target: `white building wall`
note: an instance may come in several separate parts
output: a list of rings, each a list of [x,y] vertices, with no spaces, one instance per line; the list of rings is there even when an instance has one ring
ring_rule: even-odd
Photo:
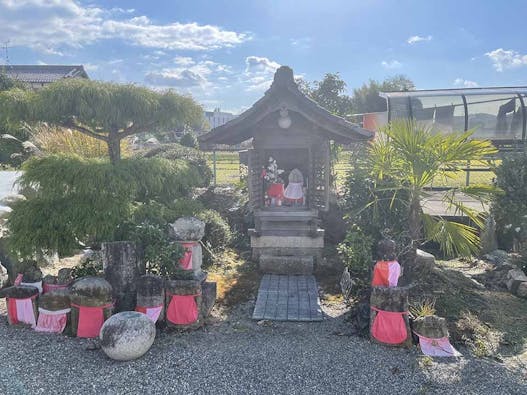
[[[209,124],[211,129],[215,128],[222,125],[235,118],[236,117],[234,114],[227,112],[221,112],[219,108],[217,108],[213,110],[215,111],[209,111],[205,112],[205,117],[207,120]]]

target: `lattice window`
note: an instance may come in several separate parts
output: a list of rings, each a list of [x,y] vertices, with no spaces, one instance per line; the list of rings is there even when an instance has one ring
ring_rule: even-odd
[[[313,173],[311,189],[311,207],[316,208],[322,211],[327,211],[329,206],[329,186],[330,164],[330,155],[329,142],[325,141],[314,145],[312,149],[312,169]]]
[[[253,209],[257,209],[261,208],[263,200],[263,183],[261,175],[263,170],[261,169],[262,163],[259,151],[251,148],[248,152],[248,185],[250,201],[251,205]]]

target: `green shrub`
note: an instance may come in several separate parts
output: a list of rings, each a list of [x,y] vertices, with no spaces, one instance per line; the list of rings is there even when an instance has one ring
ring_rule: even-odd
[[[527,241],[527,152],[519,153],[508,153],[502,159],[501,165],[496,168],[496,181],[497,185],[503,192],[496,195],[492,204],[491,211],[496,221],[496,226],[500,247],[507,249],[512,249],[514,240],[521,243]]]
[[[164,144],[138,155],[145,158],[157,157],[172,160],[177,160],[179,159],[187,161],[198,170],[200,182],[197,186],[204,187],[208,186],[212,179],[212,172],[207,162],[206,156],[201,151],[173,143],[171,144]]]
[[[351,274],[360,279],[367,281],[370,275],[372,266],[373,259],[372,251],[374,240],[372,236],[365,233],[359,227],[355,226],[348,231],[343,242],[337,246],[337,250],[343,261],[348,268]]]
[[[216,250],[223,250],[231,243],[232,235],[229,225],[220,215],[217,211],[208,209],[202,211],[195,216],[205,222],[205,235],[202,242]]]
[[[95,242],[118,240],[125,231],[126,223],[142,223],[133,219],[134,211],[141,206],[143,210],[164,206],[168,207],[167,212],[158,215],[169,217],[170,206],[175,199],[187,196],[195,186],[205,184],[199,170],[191,163],[181,159],[171,160],[160,158],[136,158],[124,159],[113,165],[105,160],[79,158],[75,156],[52,155],[47,157],[31,159],[23,165],[24,172],[20,181],[23,189],[34,189],[34,193],[26,200],[15,203],[9,216],[10,244],[11,249],[22,256],[31,256],[36,250],[45,249],[56,251],[61,255],[69,255],[82,244],[89,245]]]
[[[189,132],[186,132],[181,138],[179,143],[183,146],[191,148],[198,148],[198,142],[196,137],[193,133]]]
[[[73,267],[71,275],[73,279],[78,279],[87,276],[98,276],[103,274],[103,266],[100,260],[99,261],[95,260],[87,259],[78,265]]]
[[[184,253],[184,249],[179,243],[171,241],[168,236],[167,226],[163,226],[144,223],[135,227],[131,233],[131,239],[138,243],[142,249],[147,272],[150,273],[172,278],[177,278],[180,274],[182,269],[179,266],[179,261]]]

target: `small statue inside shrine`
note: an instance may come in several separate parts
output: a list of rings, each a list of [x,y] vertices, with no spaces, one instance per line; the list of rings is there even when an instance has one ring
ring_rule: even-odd
[[[397,287],[399,278],[401,274],[401,268],[396,259],[396,245],[394,241],[390,239],[384,239],[379,242],[377,247],[378,259],[374,267],[372,286],[389,287]]]
[[[297,206],[301,206],[305,203],[304,194],[304,179],[302,174],[299,169],[295,168],[289,174],[288,180],[288,184],[284,192],[285,203],[289,205]]]
[[[262,170],[262,176],[267,183],[265,201],[265,205],[273,207],[281,206],[284,198],[284,186],[282,178],[280,176],[284,171],[283,169],[279,169],[275,159],[272,157],[270,157],[268,162],[267,168]]]

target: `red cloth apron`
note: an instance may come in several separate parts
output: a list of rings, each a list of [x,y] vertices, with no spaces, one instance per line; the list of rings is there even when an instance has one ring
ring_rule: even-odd
[[[284,184],[280,183],[274,183],[269,186],[267,190],[267,194],[270,198],[274,198],[283,199],[284,193]]]
[[[113,304],[109,304],[101,306],[91,307],[86,306],[82,306],[71,303],[71,306],[78,308],[79,312],[78,318],[77,337],[86,338],[94,338],[98,336],[101,328],[104,322],[104,316],[103,311],[105,308],[109,308],[113,306]]]
[[[183,256],[180,260],[179,262],[181,267],[185,270],[192,270],[192,251],[193,247],[198,243],[193,242],[190,242],[186,243],[181,243],[182,247],[186,250]]]
[[[394,312],[384,311],[372,306],[371,309],[377,312],[371,331],[374,338],[380,342],[388,344],[399,344],[405,341],[408,336],[404,315],[409,313],[407,312]]]
[[[49,292],[60,289],[67,289],[69,285],[65,284],[51,284],[43,283],[43,294]]]
[[[50,311],[45,309],[39,308],[39,313],[38,322],[35,330],[39,332],[58,333],[62,333],[67,323],[67,315],[70,311],[70,308],[56,311]]]
[[[167,320],[174,324],[183,325],[190,324],[196,322],[198,318],[198,308],[195,297],[200,295],[199,294],[191,295],[178,295],[168,294],[172,297],[166,313],[167,317]]]
[[[161,312],[164,305],[162,304],[160,305],[151,307],[137,306],[136,307],[135,311],[142,313],[146,315],[155,323],[159,318]]]
[[[9,321],[14,325],[21,323],[29,324],[34,328],[36,325],[36,319],[33,307],[33,301],[38,295],[34,295],[29,298],[20,299],[14,298],[8,298],[7,302]]]

